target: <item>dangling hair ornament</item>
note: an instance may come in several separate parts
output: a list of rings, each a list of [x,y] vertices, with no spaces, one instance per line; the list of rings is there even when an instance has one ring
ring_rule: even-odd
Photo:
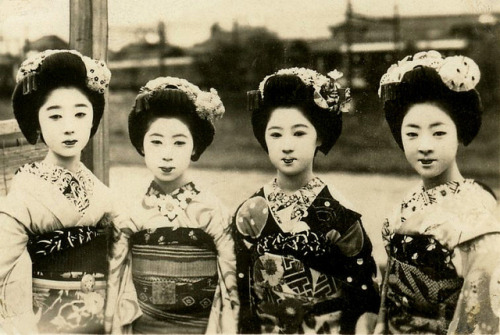
[[[99,93],[103,94],[105,90],[109,85],[111,77],[111,73],[103,61],[93,59],[82,54],[75,50],[46,50],[30,57],[22,63],[17,73],[16,79],[16,83],[22,82],[23,86],[23,94],[25,95],[37,90],[38,89],[37,76],[41,66],[46,57],[58,53],[70,53],[79,56],[82,60],[86,68],[87,74],[86,82],[88,88]]]
[[[330,72],[325,76],[311,69],[301,68],[293,67],[295,68],[282,69],[271,75],[265,77],[259,85],[259,91],[248,91],[248,106],[249,110],[255,109],[264,98],[264,88],[268,79],[274,76],[285,75],[291,75],[296,76],[307,86],[312,86],[314,90],[313,99],[316,105],[338,115],[342,113],[351,113],[351,99],[350,88],[342,88],[338,81],[343,75],[340,71],[334,70]]]
[[[197,86],[184,79],[173,77],[159,77],[146,83],[146,85],[140,89],[140,93],[136,98],[136,105],[135,109],[137,113],[149,109],[149,99],[157,92],[168,88],[177,89],[185,93],[195,106],[197,115],[202,119],[209,121],[213,125],[215,121],[221,118],[225,112],[225,109],[221,100],[216,90],[211,88],[209,92],[203,91]]]
[[[470,58],[458,55],[444,58],[438,51],[433,50],[416,53],[414,56],[407,56],[402,60],[392,65],[382,77],[381,79],[378,93],[383,102],[396,99],[400,93],[402,89],[401,81],[406,73],[419,66],[431,67],[435,69],[441,78],[444,84],[451,90],[457,92],[464,92],[474,89],[480,80],[480,70],[476,63]]]

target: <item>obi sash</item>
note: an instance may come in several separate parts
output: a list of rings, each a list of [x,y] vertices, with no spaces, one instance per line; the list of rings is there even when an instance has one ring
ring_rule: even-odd
[[[449,261],[450,255],[446,249],[442,248],[440,244],[425,236],[413,236],[411,244],[400,243],[409,237],[396,233],[392,242],[400,247],[393,247],[388,278],[387,305],[388,317],[387,321],[388,329],[391,333],[426,333],[445,334],[453,317],[464,280],[458,276]],[[429,241],[436,244],[434,248],[428,246]],[[432,262],[424,257],[433,257]],[[421,250],[427,246],[425,253]]]
[[[132,252],[132,275],[141,308],[144,313],[156,319],[178,324],[193,325],[207,324],[218,279],[217,270],[217,254],[213,240],[209,235],[200,229],[161,227],[163,228],[143,230],[131,236]]]
[[[33,289],[33,304],[34,312],[38,320],[38,328],[40,332],[81,333],[103,333],[104,304],[106,293],[106,283],[108,267],[108,259],[107,254],[108,248],[107,229],[86,226],[59,229],[52,232],[40,235],[33,235],[29,237],[28,248],[32,261]]]

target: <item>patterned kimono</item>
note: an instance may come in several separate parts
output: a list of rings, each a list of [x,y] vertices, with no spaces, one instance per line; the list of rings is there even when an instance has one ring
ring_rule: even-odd
[[[276,180],[266,185],[240,206],[235,217],[235,230],[237,253],[238,288],[240,295],[240,332],[248,333],[354,333],[357,319],[365,312],[378,313],[379,297],[372,277],[376,274],[376,265],[372,256],[372,245],[362,226],[360,219],[361,215],[350,209],[348,204],[333,187],[326,185],[317,177],[291,195],[286,195],[277,185]]]
[[[421,186],[404,199],[390,220],[386,220],[382,233],[389,259],[387,273],[384,279],[382,298],[383,302],[379,319],[384,322],[387,333],[433,333],[437,334],[454,333],[499,333],[500,297],[500,225],[492,213],[496,205],[494,197],[481,186],[471,179],[458,182],[454,181],[431,189],[426,190]],[[457,237],[457,247],[449,251],[433,237],[451,232]]]
[[[125,271],[136,289],[138,301],[143,314],[133,325],[133,333],[235,333],[239,306],[236,286],[234,245],[230,231],[230,218],[218,199],[210,193],[201,190],[192,182],[185,185],[167,195],[153,180],[140,206],[133,212],[132,217],[136,227],[129,239],[129,251],[126,262],[129,270]],[[116,320],[124,313],[120,309],[127,297],[120,296],[117,309],[114,314]],[[123,280],[122,284],[127,284],[128,280]],[[126,330],[113,329],[117,332]]]
[[[77,172],[73,173],[63,168],[42,162],[23,165],[14,176],[8,196],[0,201],[0,323],[4,331],[11,333],[31,333],[37,331],[55,333],[102,333],[108,269],[108,231],[112,221],[116,224],[125,223],[128,218],[119,214],[111,200],[109,189],[103,184],[81,163]]]

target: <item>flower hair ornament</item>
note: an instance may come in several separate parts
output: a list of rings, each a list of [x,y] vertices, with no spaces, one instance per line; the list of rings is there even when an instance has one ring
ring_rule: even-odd
[[[177,89],[185,93],[195,106],[197,115],[202,119],[209,121],[213,125],[215,121],[221,118],[225,111],[223,104],[216,90],[212,88],[207,92],[202,90],[197,86],[184,79],[173,77],[159,77],[155,79],[147,82],[145,86],[141,88],[140,92],[136,99],[136,106],[135,108],[137,113],[149,109],[149,105],[148,100],[157,92],[165,89],[172,88]]]
[[[287,75],[292,75],[297,77],[307,86],[313,87],[314,91],[313,99],[316,105],[337,114],[351,112],[351,103],[352,99],[351,95],[350,88],[341,88],[338,80],[343,77],[343,73],[336,70],[331,71],[325,76],[311,69],[293,67],[295,68],[282,69],[271,75],[266,76],[261,82],[258,90],[248,92],[248,106],[249,110],[253,110],[257,108],[264,98],[264,91],[265,85],[268,79],[274,76]],[[342,94],[343,99],[340,98]]]
[[[400,92],[401,81],[405,74],[411,71],[416,67],[421,66],[434,68],[437,72],[446,86],[451,90],[457,92],[465,92],[474,89],[480,80],[480,71],[478,66],[472,59],[465,56],[453,56],[444,58],[439,52],[433,50],[416,53],[414,56],[407,56],[403,59],[392,65],[382,77],[380,81],[380,85],[378,93],[383,102],[396,99]]]
[[[88,88],[101,94],[103,94],[106,88],[108,88],[111,77],[111,73],[103,61],[93,59],[82,54],[75,50],[45,50],[25,60],[21,65],[17,73],[16,79],[16,83],[23,82],[23,94],[25,95],[37,90],[38,88],[36,77],[44,60],[49,56],[58,53],[70,53],[79,56],[82,60],[85,66],[87,73],[86,83]]]

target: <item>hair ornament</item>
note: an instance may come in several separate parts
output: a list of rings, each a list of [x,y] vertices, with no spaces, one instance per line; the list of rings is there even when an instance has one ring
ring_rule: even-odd
[[[451,90],[457,92],[464,92],[474,89],[480,80],[480,71],[478,66],[471,58],[464,56],[453,56],[444,58],[439,52],[433,50],[417,53],[413,56],[407,56],[403,59],[392,65],[382,77],[380,81],[380,85],[378,93],[380,98],[384,101],[395,99],[398,93],[399,88],[402,79],[407,72],[412,71],[415,67],[422,66],[434,68],[440,76],[444,84]]]
[[[138,112],[149,108],[148,100],[155,92],[169,88],[172,88],[180,90],[185,93],[195,106],[196,112],[200,118],[207,120],[212,124],[223,116],[225,109],[217,91],[212,88],[207,92],[202,90],[197,86],[184,79],[173,77],[158,77],[158,78],[148,81],[145,86],[141,88],[140,92],[136,99],[136,108]]]
[[[41,65],[46,58],[51,55],[64,52],[73,54],[78,56],[82,59],[87,71],[87,87],[92,90],[103,94],[106,88],[108,88],[111,77],[111,73],[103,61],[93,59],[82,54],[75,50],[46,50],[30,57],[22,63],[17,73],[16,79],[16,83],[23,82],[23,94],[27,94],[38,89],[36,78]]]
[[[264,100],[264,88],[268,79],[274,76],[287,75],[297,76],[306,86],[312,86],[314,89],[313,98],[315,103],[320,107],[331,111],[338,114],[350,112],[351,102],[352,100],[349,88],[342,89],[338,81],[343,76],[342,72],[335,70],[329,72],[327,76],[325,76],[311,69],[293,67],[293,68],[282,69],[271,75],[266,76],[259,85],[260,98]],[[343,93],[344,98],[341,102],[341,92]]]

